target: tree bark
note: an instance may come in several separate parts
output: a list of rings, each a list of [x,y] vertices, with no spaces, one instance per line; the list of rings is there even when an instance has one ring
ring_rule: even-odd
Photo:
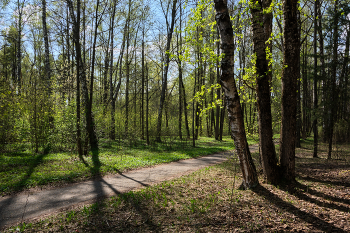
[[[238,155],[243,176],[243,181],[242,186],[245,188],[252,188],[258,185],[258,180],[256,170],[251,156],[246,137],[242,113],[240,102],[240,98],[238,94],[234,77],[234,50],[233,31],[227,6],[227,0],[214,0],[216,13],[215,17],[220,34],[221,44],[221,50],[225,55],[221,62],[221,83],[225,93],[225,97],[227,104],[229,123],[231,130],[231,134],[234,140],[237,154]]]
[[[297,94],[296,96],[297,81],[300,75],[300,68],[299,64],[300,54],[300,37],[298,27],[298,0],[283,0],[284,29],[283,27],[284,46],[283,67],[284,67],[282,75],[282,114],[280,149],[280,162],[283,173],[282,175],[285,180],[291,182],[295,182],[295,150],[296,130],[296,126]]]
[[[272,76],[267,57],[266,50],[268,47],[271,53],[271,49],[270,42],[267,42],[271,34],[272,28],[272,13],[263,13],[263,11],[269,8],[272,0],[261,0],[256,3],[251,2],[251,8],[253,32],[254,51],[256,55],[256,81],[257,99],[259,118],[258,116],[259,124],[259,133],[260,155],[264,173],[268,183],[277,184],[280,177],[279,174],[279,170],[277,164],[277,159],[273,139],[272,122],[270,92],[270,83]]]
[[[331,71],[331,101],[329,102],[330,106],[329,128],[329,134],[328,138],[329,142],[328,147],[328,154],[327,159],[331,159],[332,147],[333,142],[334,124],[336,117],[337,101],[336,80],[337,73],[338,51],[338,38],[339,34],[338,29],[338,0],[335,0],[334,11],[334,26],[333,24],[334,29],[333,36],[333,55]]]

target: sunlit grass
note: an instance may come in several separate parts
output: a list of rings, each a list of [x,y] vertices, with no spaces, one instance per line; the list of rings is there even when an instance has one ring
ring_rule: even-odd
[[[196,147],[193,149],[191,142],[184,143],[176,140],[157,144],[147,145],[143,141],[135,142],[131,146],[129,142],[117,141],[109,141],[105,140],[100,142],[100,149],[98,157],[101,166],[97,167],[93,164],[92,155],[84,156],[85,163],[74,153],[63,153],[33,154],[28,150],[18,153],[6,153],[0,154],[0,194],[4,195],[16,191],[41,185],[58,185],[62,183],[85,180],[98,175],[100,176],[108,174],[121,172],[132,169],[166,163],[183,159],[188,159],[224,151],[231,150],[234,148],[233,141],[230,137],[224,137],[223,141],[217,141],[212,138],[201,137],[196,143]],[[247,143],[252,144],[258,143],[252,139]]]

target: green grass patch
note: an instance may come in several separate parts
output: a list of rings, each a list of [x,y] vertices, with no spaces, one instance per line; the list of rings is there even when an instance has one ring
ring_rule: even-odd
[[[196,148],[192,147],[191,141],[165,140],[161,143],[153,143],[147,146],[144,141],[114,141],[102,140],[100,143],[100,151],[94,156],[90,155],[83,158],[83,162],[75,153],[63,153],[33,154],[28,149],[20,152],[12,153],[4,153],[0,154],[0,194],[3,195],[33,187],[45,185],[59,185],[63,183],[81,181],[97,176],[122,172],[132,169],[166,163],[183,159],[188,159],[233,149],[233,140],[226,136],[223,141],[217,141],[212,138],[201,137],[196,143]],[[258,143],[253,140],[249,140],[250,144]]]

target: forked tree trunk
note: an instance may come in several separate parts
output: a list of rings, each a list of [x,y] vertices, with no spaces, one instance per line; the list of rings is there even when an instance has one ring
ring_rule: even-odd
[[[240,161],[240,165],[243,176],[243,181],[242,186],[245,188],[252,188],[258,185],[258,179],[254,163],[251,156],[246,137],[241,107],[240,102],[240,98],[238,94],[234,77],[234,48],[233,31],[227,6],[227,0],[214,0],[216,13],[216,20],[220,34],[221,44],[221,52],[225,54],[225,55],[221,62],[221,81],[222,87],[225,93],[225,97],[227,105],[228,115],[231,134],[234,140],[236,151]]]
[[[300,37],[298,27],[298,0],[283,0],[284,29],[283,27],[284,35],[284,52],[282,82],[282,121],[281,128],[280,151],[280,162],[283,173],[283,178],[287,181],[295,182],[295,152],[296,130],[297,90],[297,81],[300,75],[300,68],[299,64],[300,54]]]

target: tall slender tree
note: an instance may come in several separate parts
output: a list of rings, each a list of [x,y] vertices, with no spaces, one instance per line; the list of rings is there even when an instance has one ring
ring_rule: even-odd
[[[283,173],[283,178],[288,181],[292,182],[295,181],[295,151],[296,129],[297,92],[297,81],[300,75],[300,68],[299,64],[300,54],[300,38],[298,26],[298,0],[283,0],[283,17],[284,15],[283,23],[284,25],[283,30],[284,48],[282,82],[282,113],[281,111],[282,118],[281,127],[280,150],[280,162]]]
[[[227,6],[227,0],[214,0],[216,13],[215,17],[220,34],[221,46],[221,52],[225,54],[225,55],[221,62],[221,83],[225,93],[225,97],[227,104],[227,109],[231,134],[234,140],[236,150],[238,155],[243,176],[243,180],[242,187],[247,188],[252,188],[259,184],[256,171],[250,152],[247,141],[240,102],[240,98],[238,94],[234,77],[234,49],[233,31]]]
[[[75,16],[74,11],[74,6],[72,0],[66,0],[67,4],[69,8],[70,17],[73,23],[73,38],[75,46],[76,57],[77,63],[78,77],[76,77],[80,79],[82,87],[83,103],[85,108],[86,126],[89,138],[91,150],[95,153],[98,152],[98,143],[96,133],[94,127],[94,120],[92,115],[92,111],[91,107],[87,84],[85,67],[84,63],[82,59],[82,55],[80,37],[80,21],[81,1],[77,0],[77,8],[76,12],[77,16]],[[90,93],[91,95],[94,93]]]
[[[167,40],[166,44],[165,57],[164,72],[162,78],[162,85],[160,101],[158,113],[157,124],[157,135],[156,139],[157,141],[161,141],[161,134],[162,118],[162,114],[165,102],[166,93],[168,80],[168,72],[170,61],[170,49],[172,37],[174,29],[176,13],[177,9],[177,0],[173,0],[172,3],[170,25],[169,24],[168,19],[166,13],[165,16],[167,27]]]
[[[267,12],[271,4],[271,0],[263,0],[261,1],[251,1],[250,5],[252,17],[253,33],[254,51],[256,55],[256,81],[257,99],[259,118],[258,116],[259,124],[259,133],[260,155],[263,167],[263,170],[268,182],[275,184],[277,184],[280,177],[278,172],[277,159],[273,139],[272,122],[270,92],[270,83],[272,78],[271,67],[269,67],[269,60],[266,58],[272,55],[266,53],[271,53],[271,43],[269,40],[272,30],[272,12]]]
[[[318,8],[318,1],[320,0],[315,0],[314,7],[314,94],[313,119],[313,123],[314,141],[313,158],[319,157],[317,156],[318,140],[317,115],[318,103],[317,80],[318,82],[317,69],[317,58],[318,60],[317,53],[317,32]]]

